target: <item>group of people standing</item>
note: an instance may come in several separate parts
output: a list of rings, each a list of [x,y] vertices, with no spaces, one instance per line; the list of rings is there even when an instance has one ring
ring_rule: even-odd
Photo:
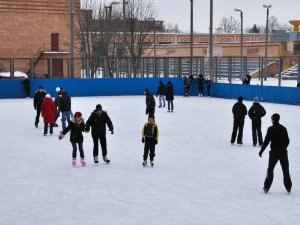
[[[199,76],[197,80],[196,81],[197,82],[198,96],[204,96],[204,89],[205,85],[207,89],[207,95],[210,96],[211,96],[211,87],[212,81],[209,75],[204,78],[205,77],[201,74],[199,74]],[[183,83],[184,93],[184,97],[189,97],[190,95],[191,86],[192,86],[195,81],[195,80],[193,76],[191,75],[188,77],[184,76]]]
[[[282,168],[284,179],[284,185],[288,193],[291,193],[292,183],[289,171],[289,166],[288,153],[287,148],[289,144],[289,138],[287,130],[284,126],[279,123],[280,116],[277,112],[271,116],[271,120],[273,125],[268,128],[264,141],[263,140],[261,129],[261,118],[266,115],[266,111],[263,106],[259,102],[259,98],[256,96],[253,100],[253,104],[248,111],[248,115],[252,122],[252,139],[254,148],[257,144],[257,140],[261,149],[259,153],[260,158],[267,147],[271,142],[271,148],[269,154],[269,161],[266,178],[265,179],[263,189],[265,193],[268,193],[273,181],[274,169],[279,160]],[[231,136],[231,144],[235,143],[237,132],[238,130],[237,143],[241,145],[243,144],[243,132],[245,116],[247,115],[247,109],[243,102],[243,97],[239,95],[238,100],[233,106],[232,111],[234,119],[232,135]]]

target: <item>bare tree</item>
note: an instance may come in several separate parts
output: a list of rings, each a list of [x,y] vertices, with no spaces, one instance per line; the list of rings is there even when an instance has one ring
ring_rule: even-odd
[[[288,24],[283,24],[279,23],[277,17],[273,16],[272,15],[269,19],[269,24],[268,29],[269,27],[269,32],[273,32],[273,30],[283,30],[290,31],[292,28],[292,26]],[[266,25],[264,24],[265,25],[260,25],[261,30],[260,28],[261,33],[265,33],[266,31]]]
[[[231,17],[223,17],[220,22],[218,27],[214,30],[218,33],[239,33],[240,31],[240,24],[234,17],[230,16]]]
[[[124,43],[129,56],[131,57],[132,61],[134,77],[136,77],[140,66],[140,61],[141,57],[147,49],[153,48],[153,42],[150,38],[149,31],[149,27],[151,23],[145,21],[154,20],[157,16],[157,9],[154,4],[152,0],[130,0],[126,6],[126,28],[124,32]]]

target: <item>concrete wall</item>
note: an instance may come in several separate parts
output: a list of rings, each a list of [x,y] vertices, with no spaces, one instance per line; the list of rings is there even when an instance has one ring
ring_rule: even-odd
[[[143,89],[147,88],[155,94],[160,80],[166,83],[170,80],[174,86],[175,95],[183,96],[183,80],[180,78],[108,78],[104,79],[31,79],[31,97],[41,84],[47,92],[51,94],[51,96],[55,96],[55,88],[59,86],[64,88],[72,96],[107,96],[130,95],[143,95]],[[211,91],[212,97],[235,99],[239,96],[243,96],[245,100],[252,100],[255,96],[259,97],[261,101],[266,102],[300,105],[300,88],[288,87],[263,86],[253,85],[227,84],[219,83],[213,83]],[[25,94],[24,87],[21,80],[0,80],[0,98],[24,98]],[[191,88],[191,95],[195,96],[198,94],[197,89],[197,83],[195,78]],[[206,95],[206,90],[203,94]]]

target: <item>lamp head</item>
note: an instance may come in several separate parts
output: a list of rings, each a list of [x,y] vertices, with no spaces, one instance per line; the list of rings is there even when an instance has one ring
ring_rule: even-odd
[[[242,10],[235,8],[234,7],[234,11],[237,12],[242,12]]]
[[[271,4],[267,5],[268,4],[263,4],[263,7],[268,9],[272,7],[272,5]]]

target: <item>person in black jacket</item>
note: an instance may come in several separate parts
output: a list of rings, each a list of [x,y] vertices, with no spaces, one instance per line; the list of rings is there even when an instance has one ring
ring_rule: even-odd
[[[39,120],[41,112],[42,103],[45,97],[46,93],[44,90],[43,86],[39,86],[39,87],[34,96],[33,103],[34,109],[36,110],[35,127],[38,127]]]
[[[256,96],[253,100],[254,102],[252,106],[250,108],[248,112],[248,114],[250,118],[252,121],[252,134],[253,146],[256,146],[257,144],[257,138],[260,148],[262,145],[263,141],[261,129],[261,119],[264,115],[265,117],[266,112],[264,108],[259,102],[259,98],[257,97]]]
[[[66,127],[66,119],[69,125],[70,121],[70,119],[72,115],[71,106],[71,98],[64,89],[63,91],[62,89],[61,94],[61,95],[59,103],[59,109],[62,115],[62,120],[61,118],[62,124],[62,129],[65,129]]]
[[[202,74],[199,74],[199,77],[197,81],[198,88],[198,92],[199,96],[203,96],[203,92],[204,88],[205,80]]]
[[[289,138],[288,133],[286,128],[280,124],[279,125],[280,116],[277,112],[271,116],[273,125],[268,128],[266,136],[263,144],[259,153],[259,155],[261,158],[264,151],[271,141],[271,149],[269,153],[269,161],[266,178],[265,178],[263,190],[266,194],[268,192],[272,184],[273,180],[273,172],[276,165],[279,159],[282,168],[284,179],[284,184],[288,193],[291,193],[292,183],[289,171],[289,164],[287,148],[289,144]]]
[[[87,164],[86,163],[84,158],[83,141],[83,136],[82,132],[85,130],[85,126],[84,119],[81,112],[75,112],[74,116],[67,127],[61,132],[59,136],[59,140],[61,140],[70,130],[70,141],[72,145],[73,149],[72,156],[72,166],[74,167],[76,166],[77,146],[78,143],[79,153],[80,151],[81,163],[83,167]]]
[[[236,139],[237,132],[238,130],[237,144],[243,144],[242,140],[243,138],[243,133],[244,121],[245,117],[247,114],[247,109],[245,105],[243,103],[243,97],[241,96],[238,97],[238,102],[235,103],[232,109],[234,120],[233,129],[231,137],[231,144],[235,144],[234,143]]]
[[[57,110],[57,114],[56,114],[54,127],[58,127],[58,124],[56,122],[58,118],[60,115],[60,100],[62,96],[62,94],[63,88],[59,87],[56,87],[56,96],[54,100],[55,105]]]
[[[23,81],[26,94],[26,97],[29,98],[30,98],[30,91],[31,87],[30,84],[30,80],[26,74],[24,77],[25,78],[24,81]]]
[[[91,126],[92,130],[92,132],[91,132],[93,140],[94,146],[93,150],[94,162],[96,163],[100,162],[98,160],[98,141],[100,138],[100,144],[101,144],[103,160],[107,163],[111,162],[110,161],[107,157],[107,152],[106,131],[106,124],[110,130],[112,135],[113,133],[113,125],[111,120],[107,113],[107,112],[102,110],[102,107],[99,103],[91,114],[86,123],[86,126],[85,131],[89,131]]]
[[[170,80],[169,82],[168,80],[166,87],[166,99],[168,103],[168,112],[173,112],[174,107],[173,103],[174,97],[174,90],[173,85]]]
[[[148,114],[154,118],[155,109],[156,103],[152,93],[151,94],[147,88],[144,89],[144,93],[146,96],[146,115]]]
[[[159,81],[159,85],[157,89],[156,96],[156,97],[159,96],[159,106],[158,106],[159,108],[164,107],[165,107],[165,96],[166,88],[162,81]]]

